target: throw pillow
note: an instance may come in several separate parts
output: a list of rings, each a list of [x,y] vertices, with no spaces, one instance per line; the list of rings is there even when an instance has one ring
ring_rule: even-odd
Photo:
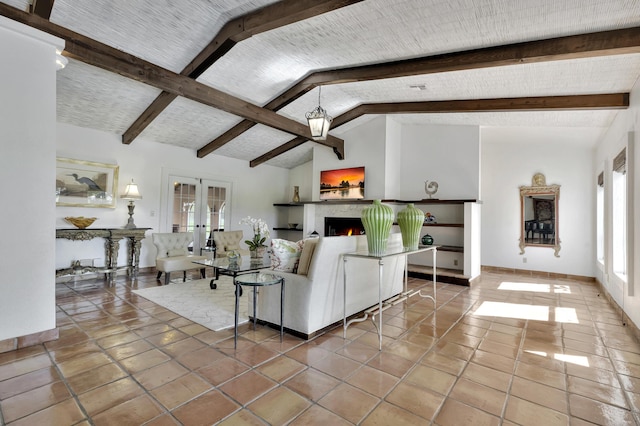
[[[291,272],[295,273],[297,269],[302,249],[304,244],[304,240],[294,242],[282,239],[271,239],[271,246],[272,250],[271,257],[271,269],[275,271],[287,272]]]
[[[307,275],[316,246],[319,240],[318,238],[311,238],[304,240],[303,248],[301,254],[299,263],[297,271],[297,274],[302,275]]]
[[[170,257],[187,255],[188,254],[186,249],[182,248],[178,248],[180,249],[169,249],[168,252],[168,256]]]

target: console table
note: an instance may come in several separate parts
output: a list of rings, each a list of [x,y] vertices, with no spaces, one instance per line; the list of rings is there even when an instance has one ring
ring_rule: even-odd
[[[131,229],[119,228],[103,228],[81,229],[71,228],[73,229],[56,229],[56,238],[60,238],[75,241],[87,241],[96,238],[105,238],[105,266],[101,268],[81,266],[77,260],[70,268],[60,269],[56,271],[56,276],[86,272],[98,272],[108,274],[110,278],[112,273],[118,270],[126,269],[132,276],[137,276],[139,268],[139,261],[141,245],[141,241],[145,238],[146,231],[152,228],[135,228]],[[127,260],[127,266],[119,268],[117,264],[120,241],[127,238],[128,247]]]
[[[382,312],[391,307],[416,295],[431,299],[436,309],[436,266],[437,246],[432,245],[430,246],[421,246],[417,249],[413,250],[404,250],[390,251],[381,255],[374,255],[367,252],[367,251],[348,253],[343,254],[344,267],[343,270],[343,284],[344,288],[343,309],[343,338],[346,338],[346,331],[349,325],[355,322],[361,322],[366,320],[370,317],[377,330],[379,339],[379,350],[382,350]],[[378,304],[364,311],[364,315],[359,318],[354,318],[347,322],[346,316],[347,272],[346,264],[349,258],[362,258],[377,261],[379,270],[378,283],[378,291],[379,299]],[[433,296],[429,295],[423,295],[420,290],[415,290],[409,291],[407,287],[408,277],[408,255],[427,251],[432,251],[433,259]],[[403,256],[405,261],[404,276],[404,291],[401,293],[385,301],[382,300],[383,270],[385,259],[399,256]],[[378,317],[378,325],[375,320],[376,314]]]

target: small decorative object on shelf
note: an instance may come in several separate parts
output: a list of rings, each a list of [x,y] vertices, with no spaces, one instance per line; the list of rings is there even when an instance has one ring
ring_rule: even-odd
[[[65,217],[64,219],[68,222],[72,224],[76,227],[80,229],[84,229],[91,225],[92,224],[98,219],[94,217],[88,218],[80,216],[81,217]]]
[[[296,229],[298,225],[297,223],[288,223],[289,230],[290,229]]]
[[[421,240],[423,245],[433,245],[434,241],[433,237],[428,234],[425,234],[422,238]]]
[[[436,217],[429,212],[426,212],[424,215],[424,223],[437,223],[436,218]]]
[[[299,190],[299,186],[294,186],[294,194],[292,200],[293,203],[299,203],[300,201]]]
[[[402,236],[403,246],[404,250],[417,250],[420,236],[420,232],[423,222],[425,216],[424,212],[416,208],[413,203],[409,203],[406,208],[398,212],[398,224],[400,228]]]
[[[233,267],[237,266],[239,261],[241,257],[240,256],[236,251],[232,250],[227,254],[227,257],[229,261],[229,267]]]
[[[432,199],[432,197],[438,190],[438,183],[434,181],[429,182],[429,180],[425,181],[425,191],[428,196],[429,199]]]
[[[372,204],[363,209],[361,218],[365,231],[369,253],[373,255],[380,255],[386,252],[388,239],[394,218],[394,214],[391,207],[381,203],[381,200],[374,200]]]

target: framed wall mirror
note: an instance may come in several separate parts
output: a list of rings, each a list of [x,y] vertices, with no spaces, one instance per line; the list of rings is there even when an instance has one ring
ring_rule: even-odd
[[[533,176],[531,186],[520,186],[521,221],[520,254],[524,254],[526,246],[548,247],[554,249],[554,255],[559,258],[560,244],[558,222],[559,213],[558,206],[560,191],[560,185],[547,185],[545,175],[538,173]]]

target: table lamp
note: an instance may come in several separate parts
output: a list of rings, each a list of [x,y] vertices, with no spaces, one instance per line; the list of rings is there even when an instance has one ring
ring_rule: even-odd
[[[130,185],[128,183],[125,189],[125,193],[121,195],[121,199],[129,200],[128,209],[129,218],[127,223],[124,229],[133,229],[137,227],[134,223],[133,217],[135,205],[134,204],[134,200],[143,199],[139,192],[137,184],[134,183],[132,178]]]

